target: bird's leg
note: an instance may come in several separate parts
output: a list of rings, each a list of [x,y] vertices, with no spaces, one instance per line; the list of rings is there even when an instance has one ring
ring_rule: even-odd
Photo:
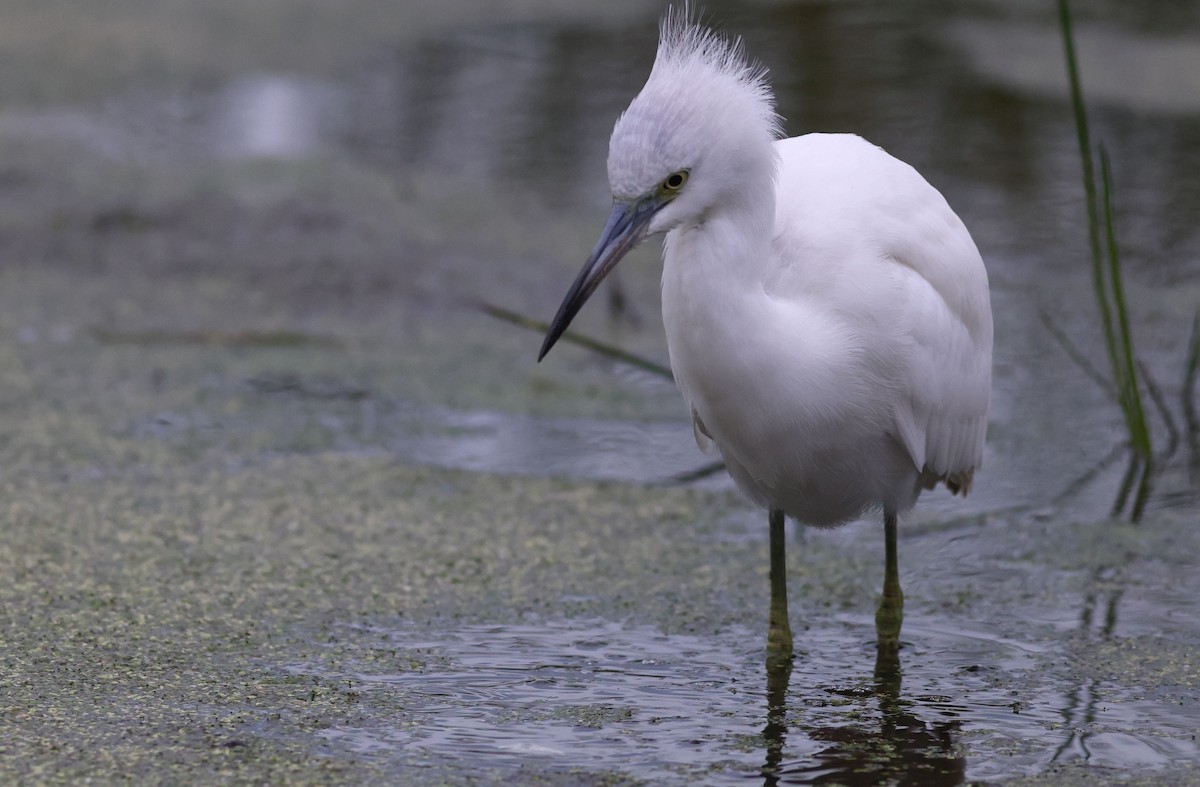
[[[786,541],[785,518],[782,510],[770,509],[769,514],[770,571],[771,596],[767,649],[767,662],[791,660],[793,654],[793,639],[789,622],[787,599],[786,566]]]
[[[894,650],[898,648],[899,636],[903,618],[903,595],[900,585],[898,573],[897,544],[897,515],[891,511],[885,511],[885,573],[882,593],[876,615],[877,647],[881,650]]]

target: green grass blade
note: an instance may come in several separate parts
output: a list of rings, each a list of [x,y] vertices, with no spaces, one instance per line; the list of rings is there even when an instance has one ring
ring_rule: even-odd
[[[1116,239],[1115,224],[1112,206],[1112,187],[1110,166],[1106,150],[1101,146],[1099,150],[1102,185],[1103,217],[1107,250],[1109,282],[1119,333],[1118,359],[1121,363],[1120,373],[1114,366],[1114,376],[1118,382],[1120,398],[1127,422],[1133,448],[1149,463],[1152,453],[1151,440],[1142,401],[1130,327],[1121,274],[1119,250]]]
[[[1092,275],[1110,367],[1129,436],[1133,457],[1117,498],[1114,514],[1123,509],[1140,469],[1140,475],[1130,518],[1136,522],[1141,516],[1150,494],[1154,465],[1150,432],[1146,419],[1121,274],[1119,248],[1117,244],[1112,199],[1113,190],[1108,157],[1102,146],[1099,150],[1102,191],[1097,191],[1093,151],[1080,82],[1068,0],[1057,0],[1071,97],[1081,159],[1087,210],[1089,243],[1092,259]]]
[[[1182,392],[1182,409],[1184,416],[1189,452],[1190,471],[1194,481],[1200,474],[1200,417],[1197,413],[1196,404],[1196,394],[1198,371],[1200,371],[1200,307],[1194,315],[1189,343]]]
[[[1080,82],[1074,43],[1072,23],[1068,0],[1059,0],[1058,5],[1070,91],[1082,167],[1088,223],[1089,243],[1092,259],[1093,283],[1100,312],[1106,347],[1118,392],[1124,387],[1117,348],[1117,342],[1104,268],[1099,213],[1099,207],[1090,134]]]

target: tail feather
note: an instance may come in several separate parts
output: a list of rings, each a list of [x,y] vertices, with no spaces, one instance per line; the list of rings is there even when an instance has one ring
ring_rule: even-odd
[[[965,496],[969,493],[973,480],[974,468],[968,470],[939,475],[927,469],[921,474],[920,483],[925,490],[933,490],[938,483],[943,483],[952,494]]]

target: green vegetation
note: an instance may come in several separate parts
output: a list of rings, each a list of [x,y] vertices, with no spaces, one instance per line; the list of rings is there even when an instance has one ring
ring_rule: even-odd
[[[1121,274],[1121,263],[1113,210],[1113,188],[1108,157],[1102,144],[1093,150],[1080,83],[1068,0],[1059,0],[1060,20],[1074,116],[1080,150],[1088,220],[1089,242],[1092,259],[1093,282],[1118,403],[1123,413],[1131,450],[1131,461],[1114,505],[1114,514],[1122,513],[1136,485],[1130,516],[1133,521],[1140,520],[1150,493],[1155,464],[1151,437],[1141,396],[1142,385],[1136,360]],[[1094,160],[1099,157],[1101,184],[1097,191]]]

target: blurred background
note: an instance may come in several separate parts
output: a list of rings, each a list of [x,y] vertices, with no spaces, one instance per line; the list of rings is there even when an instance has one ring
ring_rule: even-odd
[[[608,202],[604,163],[611,124],[642,83],[652,61],[660,2],[620,0],[589,9],[553,0],[424,3],[200,0],[66,2],[7,0],[0,40],[0,251],[10,328],[29,341],[157,345],[167,341],[333,341],[341,350],[273,360],[210,386],[231,400],[283,388],[347,405],[322,421],[300,414],[296,440],[391,451],[427,462],[477,469],[654,480],[703,464],[687,436],[686,416],[670,384],[570,349],[535,367],[538,337],[479,313],[477,298],[546,320],[595,239]],[[1121,441],[1119,412],[1055,341],[1040,315],[1046,314],[1103,370],[1104,356],[1090,285],[1082,192],[1055,10],[1050,2],[758,2],[710,2],[706,10],[718,26],[743,36],[750,53],[769,68],[788,132],[857,132],[919,168],[964,218],[989,264],[996,316],[996,398],[986,471],[972,505],[984,510],[1020,500],[1049,503]],[[1172,404],[1178,403],[1189,323],[1200,291],[1200,11],[1195,2],[1108,3],[1079,8],[1079,58],[1095,132],[1113,158],[1118,223],[1138,350]],[[597,302],[576,329],[665,362],[657,305],[658,245],[652,242],[620,270],[630,309],[615,317]],[[130,428],[170,432],[214,416],[150,411],[130,414]],[[1110,461],[1085,499],[1107,505],[1124,465]],[[160,362],[155,391],[171,388],[173,377]]]
[[[901,562],[909,608],[901,670],[871,673],[882,544],[874,519],[799,540],[788,567],[800,653],[791,682],[762,683],[767,568],[763,520],[719,472],[682,486],[670,479],[705,466],[677,390],[663,377],[564,343],[537,365],[540,334],[486,314],[481,302],[547,321],[594,243],[610,207],[605,161],[611,126],[646,78],[654,56],[660,0],[0,0],[0,564],[1,686],[0,771],[15,781],[60,778],[218,780],[276,783],[469,783],[541,777],[541,783],[690,783],[748,778],[933,783],[1032,777],[1026,784],[1060,784],[1069,763],[1079,785],[1145,776],[1145,783],[1194,783],[1197,758],[1197,450],[1189,446],[1186,361],[1200,284],[1200,1],[1078,2],[1076,42],[1093,135],[1112,158],[1116,223],[1135,349],[1162,403],[1146,401],[1159,471],[1142,525],[1109,516],[1129,459],[1122,413],[1097,377],[1110,376],[1092,283],[1081,169],[1054,0],[709,0],[705,12],[769,69],[787,132],[857,132],[913,165],[940,189],[971,231],[989,268],[996,334],[993,409],[984,466],[967,500],[930,492],[901,527]],[[620,266],[623,312],[594,297],[574,330],[666,364],[658,300],[659,244],[647,243]]]
[[[593,242],[609,202],[604,164],[611,124],[644,80],[652,61],[661,2],[618,0],[592,8],[551,0],[325,3],[318,0],[191,0],[6,1],[0,33],[0,249],[8,327],[29,342],[73,342],[85,354],[89,345],[290,341],[336,344],[338,351],[271,357],[202,384],[230,403],[222,431],[261,433],[254,420],[282,415],[262,394],[285,390],[334,403],[323,415],[291,412],[281,434],[254,448],[290,450],[271,440],[383,450],[427,462],[474,469],[656,480],[704,464],[691,444],[683,408],[669,383],[569,349],[535,366],[538,337],[480,313],[477,298],[546,320]],[[857,132],[919,168],[963,217],[989,265],[996,316],[996,395],[988,458],[974,510],[1053,501],[1122,441],[1120,413],[1051,335],[1044,314],[1106,372],[1090,281],[1078,156],[1054,5],[1049,2],[756,2],[710,2],[705,9],[719,27],[743,36],[750,53],[769,68],[789,134],[818,130]],[[1178,407],[1189,325],[1200,291],[1200,9],[1191,2],[1081,3],[1078,53],[1095,131],[1113,158],[1118,223],[1137,347],[1172,407]],[[665,362],[657,305],[658,245],[652,242],[620,270],[630,309],[614,317],[598,300],[576,329]],[[150,387],[131,384],[127,428],[165,435],[222,419],[169,401],[180,370],[163,357]],[[1108,506],[1124,463],[1109,461],[1075,504]],[[1161,487],[1168,501],[1188,483],[1178,477]]]

